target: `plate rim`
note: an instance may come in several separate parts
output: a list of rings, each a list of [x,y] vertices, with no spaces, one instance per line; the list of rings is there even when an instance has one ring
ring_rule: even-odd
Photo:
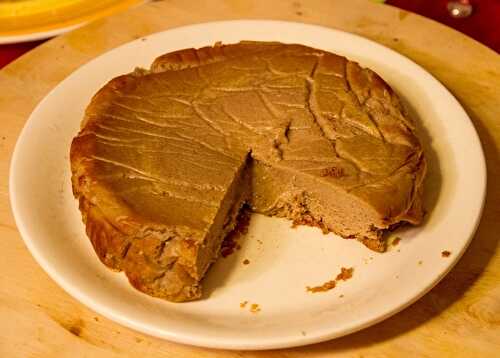
[[[205,340],[201,337],[173,332],[160,332],[151,327],[146,323],[128,319],[106,305],[92,299],[92,296],[68,283],[47,261],[43,254],[36,249],[34,242],[27,230],[16,201],[16,165],[26,133],[34,115],[37,111],[58,87],[76,72],[85,66],[105,56],[110,52],[126,46],[141,39],[140,38],[110,49],[89,61],[69,74],[49,91],[37,105],[26,121],[19,135],[11,157],[9,172],[9,194],[11,207],[18,231],[31,254],[47,274],[65,291],[71,296],[92,310],[120,324],[138,331],[160,338],[180,343],[210,348],[257,350],[295,347],[310,344],[321,342],[350,334],[368,327],[380,322],[410,306],[426,294],[450,272],[466,251],[476,232],[480,222],[484,208],[487,190],[487,177],[485,156],[479,136],[472,121],[463,107],[448,89],[428,71],[407,57],[377,42],[353,33],[324,26],[291,21],[271,20],[240,19],[235,20],[204,22],[169,28],[165,30],[147,35],[141,38],[151,38],[173,30],[227,24],[235,25],[239,23],[253,24],[264,23],[271,25],[308,27],[313,30],[326,30],[364,42],[375,48],[390,52],[418,69],[437,85],[463,113],[468,120],[467,124],[479,151],[481,171],[478,175],[482,192],[481,203],[470,233],[465,244],[458,253],[454,254],[446,268],[415,295],[408,300],[386,310],[375,318],[365,319],[361,323],[355,322],[341,332],[313,334],[297,338],[293,341],[282,341],[260,344],[252,340],[241,342],[234,339],[215,341],[209,338]]]

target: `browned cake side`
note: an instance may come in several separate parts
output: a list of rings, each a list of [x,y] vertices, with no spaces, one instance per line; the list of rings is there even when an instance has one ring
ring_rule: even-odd
[[[184,50],[164,55],[155,60],[150,71],[139,71],[114,79],[96,94],[88,108],[79,134],[73,141],[71,151],[73,190],[79,201],[87,232],[100,259],[109,267],[124,271],[136,288],[151,295],[174,301],[192,300],[201,296],[200,281],[218,255],[222,239],[234,226],[238,210],[246,201],[256,212],[289,218],[297,224],[315,225],[345,237],[356,238],[375,251],[385,251],[384,231],[405,222],[417,224],[422,220],[422,183],[425,172],[425,160],[411,120],[406,116],[396,95],[376,74],[334,54],[302,46],[271,43],[242,42],[238,44]]]

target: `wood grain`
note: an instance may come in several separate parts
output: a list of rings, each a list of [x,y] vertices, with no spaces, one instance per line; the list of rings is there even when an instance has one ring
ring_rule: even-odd
[[[191,1],[173,0],[153,2],[95,23],[47,42],[0,71],[0,253],[0,357],[131,357],[144,356],[167,357],[303,357],[342,356],[353,357],[448,356],[481,357],[496,356],[500,350],[500,255],[497,249],[500,236],[500,104],[500,55],[455,31],[414,14],[366,1],[325,1],[317,0]],[[11,214],[8,193],[8,166],[17,136],[34,107],[50,90],[75,69],[105,51],[144,35],[182,25],[209,21],[241,18],[260,18],[298,21],[323,25],[359,34],[392,48],[417,62],[447,86],[462,104],[472,119],[483,143],[488,165],[488,193],[484,214],[476,236],[463,258],[447,277],[429,293],[408,309],[377,325],[346,337],[302,348],[261,352],[237,352],[212,350],[186,346],[149,337],[118,325],[94,313],[73,299],[54,283],[35,262],[22,242]]]

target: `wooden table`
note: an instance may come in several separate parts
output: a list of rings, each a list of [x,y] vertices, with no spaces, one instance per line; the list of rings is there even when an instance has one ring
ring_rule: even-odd
[[[153,2],[95,23],[45,43],[0,71],[0,263],[0,357],[88,357],[143,356],[168,357],[250,357],[267,355],[272,357],[365,356],[498,356],[500,349],[500,254],[497,248],[500,235],[500,156],[500,55],[459,33],[425,18],[387,6],[359,0],[341,1],[302,0],[194,1],[172,0]],[[349,336],[323,343],[294,349],[264,352],[237,352],[212,350],[181,345],[146,336],[116,324],[86,308],[67,294],[52,281],[33,260],[20,237],[11,214],[8,195],[8,170],[11,154],[19,132],[36,104],[55,86],[75,69],[100,54],[119,45],[147,34],[186,24],[239,18],[261,18],[299,21],[327,26],[359,34],[392,48],[420,64],[446,85],[460,101],[472,119],[484,146],[488,167],[488,194],[484,214],[476,236],[467,252],[450,274],[433,290],[409,308],[382,323]]]

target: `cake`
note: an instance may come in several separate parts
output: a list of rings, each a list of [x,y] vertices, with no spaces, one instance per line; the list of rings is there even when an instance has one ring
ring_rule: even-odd
[[[234,228],[240,208],[246,203],[253,211],[267,215],[287,218],[298,224],[318,226],[324,231],[359,240],[370,249],[381,252],[385,250],[387,232],[402,224],[419,224],[422,219],[422,184],[426,169],[423,151],[415,132],[415,125],[405,112],[397,96],[377,74],[335,54],[300,45],[259,42],[243,42],[236,44],[182,50],[158,57],[148,70],[140,69],[113,79],[96,93],[86,111],[80,131],[71,144],[72,183],[89,239],[101,261],[114,270],[124,271],[133,287],[150,295],[176,302],[201,298],[201,281],[210,266],[218,257],[222,240]]]

